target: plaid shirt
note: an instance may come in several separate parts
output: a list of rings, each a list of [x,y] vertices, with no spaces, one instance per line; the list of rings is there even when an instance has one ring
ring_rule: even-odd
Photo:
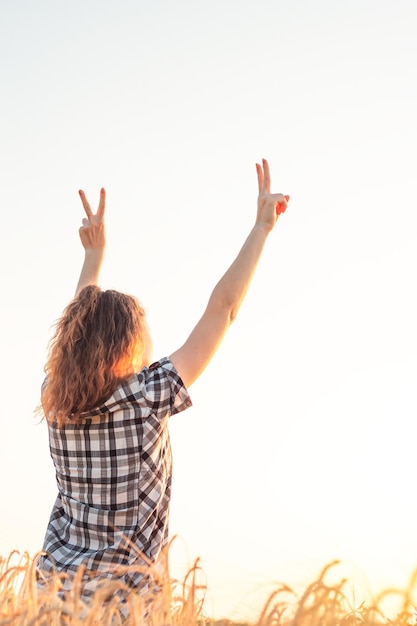
[[[38,567],[45,572],[54,569],[71,574],[82,564],[89,570],[109,578],[116,567],[137,564],[140,552],[154,563],[168,539],[168,520],[172,473],[172,461],[168,427],[168,417],[191,406],[191,399],[178,373],[169,358],[163,358],[122,383],[103,405],[83,415],[81,420],[60,428],[54,423],[48,423],[50,450],[56,472],[58,495],[52,511],[44,542],[43,549],[47,554],[39,559]],[[141,573],[125,576],[125,581],[131,586],[140,585]]]

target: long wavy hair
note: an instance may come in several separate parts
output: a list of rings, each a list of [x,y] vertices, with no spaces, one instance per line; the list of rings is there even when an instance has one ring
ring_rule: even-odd
[[[135,361],[144,348],[144,331],[146,327],[145,312],[135,297],[112,290],[103,291],[99,287],[92,285],[84,288],[65,309],[62,316],[55,325],[55,332],[50,341],[47,361],[44,369],[46,376],[41,398],[42,410],[48,421],[56,421],[60,427],[79,418],[82,413],[98,406],[112,394],[123,379],[133,374]]]

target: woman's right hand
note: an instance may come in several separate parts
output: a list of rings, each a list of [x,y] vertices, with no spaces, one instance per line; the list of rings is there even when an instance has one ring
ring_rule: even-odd
[[[82,225],[79,230],[79,234],[82,244],[86,251],[89,250],[104,250],[106,245],[106,235],[104,219],[106,196],[105,190],[103,187],[100,192],[100,198],[97,212],[94,214],[84,192],[80,189],[79,194],[87,217],[82,220]]]

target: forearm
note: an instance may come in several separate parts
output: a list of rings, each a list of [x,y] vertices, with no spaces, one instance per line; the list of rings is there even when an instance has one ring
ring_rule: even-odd
[[[99,280],[100,272],[104,258],[104,250],[96,249],[91,250],[86,250],[83,264],[77,286],[75,294],[76,297],[83,288],[89,285],[97,285]]]
[[[234,320],[245,297],[262,253],[267,237],[269,233],[269,229],[259,225],[255,225],[250,232],[246,240],[236,258],[229,268],[217,284],[211,295],[208,306],[224,309],[229,315],[230,323]]]

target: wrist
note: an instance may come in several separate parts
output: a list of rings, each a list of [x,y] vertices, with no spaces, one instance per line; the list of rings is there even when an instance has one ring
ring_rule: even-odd
[[[259,231],[266,236],[270,233],[273,228],[273,225],[258,221],[256,221],[254,226],[253,229],[255,231]]]
[[[105,251],[105,247],[103,246],[99,246],[101,247],[88,247],[84,248],[85,255],[102,256],[103,256]]]
[[[95,262],[100,263],[103,261],[105,253],[105,249],[103,248],[86,248],[84,251],[85,256],[85,260],[87,260],[90,262]]]

